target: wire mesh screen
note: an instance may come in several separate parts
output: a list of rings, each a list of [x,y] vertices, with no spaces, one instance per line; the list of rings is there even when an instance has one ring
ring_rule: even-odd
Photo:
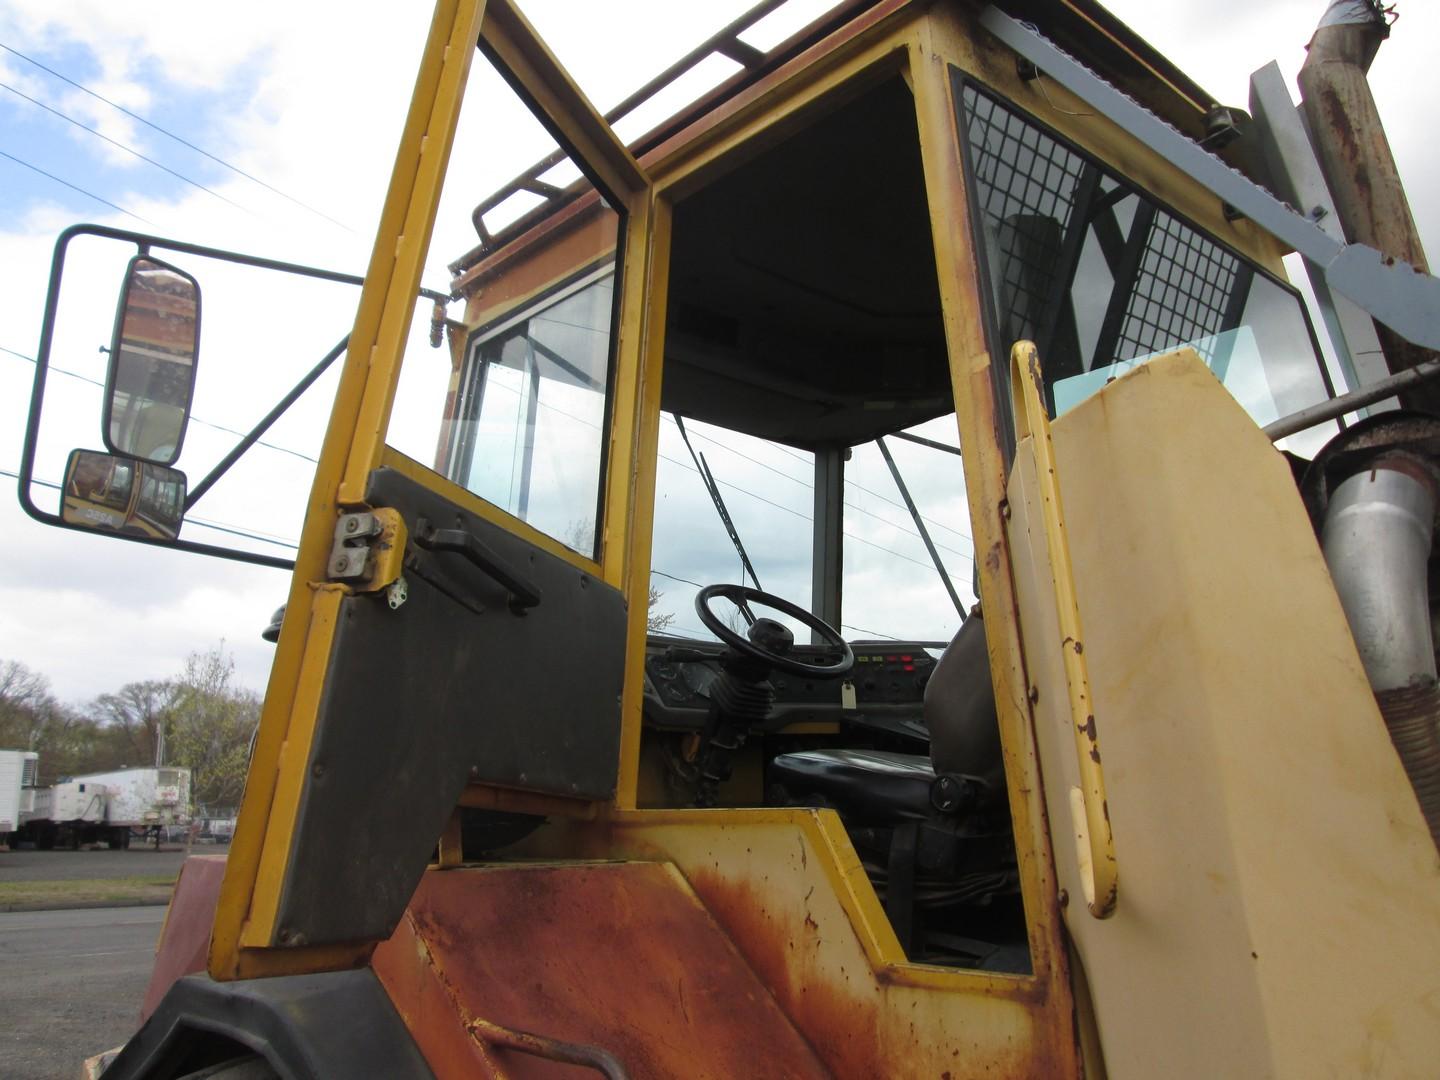
[[[982,213],[996,246],[1002,311],[1011,338],[1033,338],[1044,321],[1046,308],[1054,292],[1055,276],[1062,240],[1074,209],[1074,193],[1086,161],[992,99],[966,85],[964,99],[972,161]]]
[[[1116,203],[1098,186],[1081,184],[1089,162],[1000,102],[966,84],[963,97],[976,193],[988,235],[1002,323],[1008,338],[1035,338],[1054,315],[1048,308],[1067,303],[1075,265],[1066,265],[1063,256],[1070,229],[1089,230],[1095,214],[1113,214]],[[1077,365],[1083,371],[1158,352],[1181,343],[1193,343],[1208,362],[1213,343],[1204,340],[1232,327],[1238,318],[1236,290],[1249,284],[1237,258],[1172,215],[1157,209],[1149,228],[1127,240],[1141,247],[1127,280],[1116,281],[1110,302],[1123,304],[1117,331],[1090,343]],[[1088,205],[1076,206],[1088,190]],[[1140,197],[1133,193],[1124,196],[1132,203]]]
[[[1208,363],[1215,343],[1204,340],[1224,331],[1240,269],[1239,260],[1172,216],[1160,210],[1150,228],[1140,268],[1128,305],[1113,357],[1104,358],[1103,363],[1148,355],[1182,342],[1191,342]]]

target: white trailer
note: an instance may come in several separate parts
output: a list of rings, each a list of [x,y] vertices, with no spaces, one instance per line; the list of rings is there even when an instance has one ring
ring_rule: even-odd
[[[43,851],[59,845],[75,848],[84,843],[107,842],[113,848],[124,846],[123,839],[107,823],[109,789],[105,784],[82,780],[62,781],[49,787],[27,789],[29,809],[21,812],[17,838],[31,840]]]
[[[105,786],[109,792],[109,810],[107,818],[114,839],[121,839],[127,847],[131,830],[147,829],[158,839],[165,827],[190,825],[191,770],[187,768],[171,767],[138,767],[74,776],[73,780]]]
[[[133,830],[147,830],[159,841],[164,828],[190,824],[190,769],[170,767],[131,768],[73,776],[50,787],[25,789],[29,805],[19,813],[15,839],[32,841],[41,849],[103,842],[113,849],[129,847]]]
[[[38,764],[38,754],[32,751],[0,750],[0,840],[13,845],[13,835],[19,831],[23,820],[33,809],[33,797]]]

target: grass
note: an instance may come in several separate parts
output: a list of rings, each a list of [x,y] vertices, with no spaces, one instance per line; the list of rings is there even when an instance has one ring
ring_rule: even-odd
[[[92,904],[120,904],[141,901],[167,901],[175,883],[176,874],[110,878],[44,881],[0,882],[0,909],[40,905],[58,907]]]

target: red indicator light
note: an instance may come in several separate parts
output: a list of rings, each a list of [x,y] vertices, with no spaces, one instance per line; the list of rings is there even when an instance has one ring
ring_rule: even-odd
[[[913,659],[912,655],[901,655],[900,660],[905,663],[910,663]]]
[[[904,672],[914,672],[916,667],[912,664],[906,664],[902,667]]]
[[[886,662],[896,662],[899,658],[895,655],[888,655],[884,658]]]

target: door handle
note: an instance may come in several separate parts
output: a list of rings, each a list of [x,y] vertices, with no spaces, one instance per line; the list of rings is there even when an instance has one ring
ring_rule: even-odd
[[[463,528],[437,529],[427,518],[418,518],[413,538],[418,546],[426,550],[460,555],[507,590],[511,610],[519,615],[541,603],[542,595],[539,587],[513,568],[501,557],[474,535]]]

